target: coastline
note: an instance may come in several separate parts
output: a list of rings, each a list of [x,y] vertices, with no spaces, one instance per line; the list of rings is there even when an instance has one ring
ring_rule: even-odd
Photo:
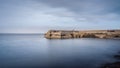
[[[64,39],[77,38],[95,38],[108,39],[120,39],[120,30],[90,30],[82,31],[68,30],[70,31],[66,30],[49,30],[46,34],[45,32],[45,36],[44,34],[45,38],[50,39]]]

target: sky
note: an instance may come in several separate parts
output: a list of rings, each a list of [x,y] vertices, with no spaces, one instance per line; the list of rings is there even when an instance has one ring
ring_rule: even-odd
[[[120,0],[0,0],[0,33],[43,33],[47,31],[52,29],[63,30],[95,30],[114,29],[120,29]]]

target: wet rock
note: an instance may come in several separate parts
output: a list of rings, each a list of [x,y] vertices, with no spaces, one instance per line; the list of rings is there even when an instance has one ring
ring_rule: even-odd
[[[120,60],[120,55],[116,55],[113,57]]]
[[[108,63],[102,66],[101,68],[120,68],[120,62],[117,62],[113,63]]]

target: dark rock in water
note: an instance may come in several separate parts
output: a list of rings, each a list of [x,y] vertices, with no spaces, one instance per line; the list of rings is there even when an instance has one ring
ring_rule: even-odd
[[[108,63],[102,66],[101,68],[120,68],[120,61],[119,61],[112,63]],[[120,60],[120,52],[118,52],[118,54],[113,56],[115,59]]]
[[[117,53],[120,54],[120,51]]]
[[[120,62],[117,62],[113,63],[108,63],[101,67],[102,68],[120,68]]]
[[[116,55],[113,57],[120,60],[120,55]]]

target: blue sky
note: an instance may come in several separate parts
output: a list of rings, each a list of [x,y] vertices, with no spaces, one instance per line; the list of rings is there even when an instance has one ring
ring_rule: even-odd
[[[72,29],[80,30],[84,30],[95,29],[93,30],[100,29],[120,29],[120,0],[0,0],[0,33],[42,33],[48,31],[46,30],[55,29],[59,29],[74,30]]]

